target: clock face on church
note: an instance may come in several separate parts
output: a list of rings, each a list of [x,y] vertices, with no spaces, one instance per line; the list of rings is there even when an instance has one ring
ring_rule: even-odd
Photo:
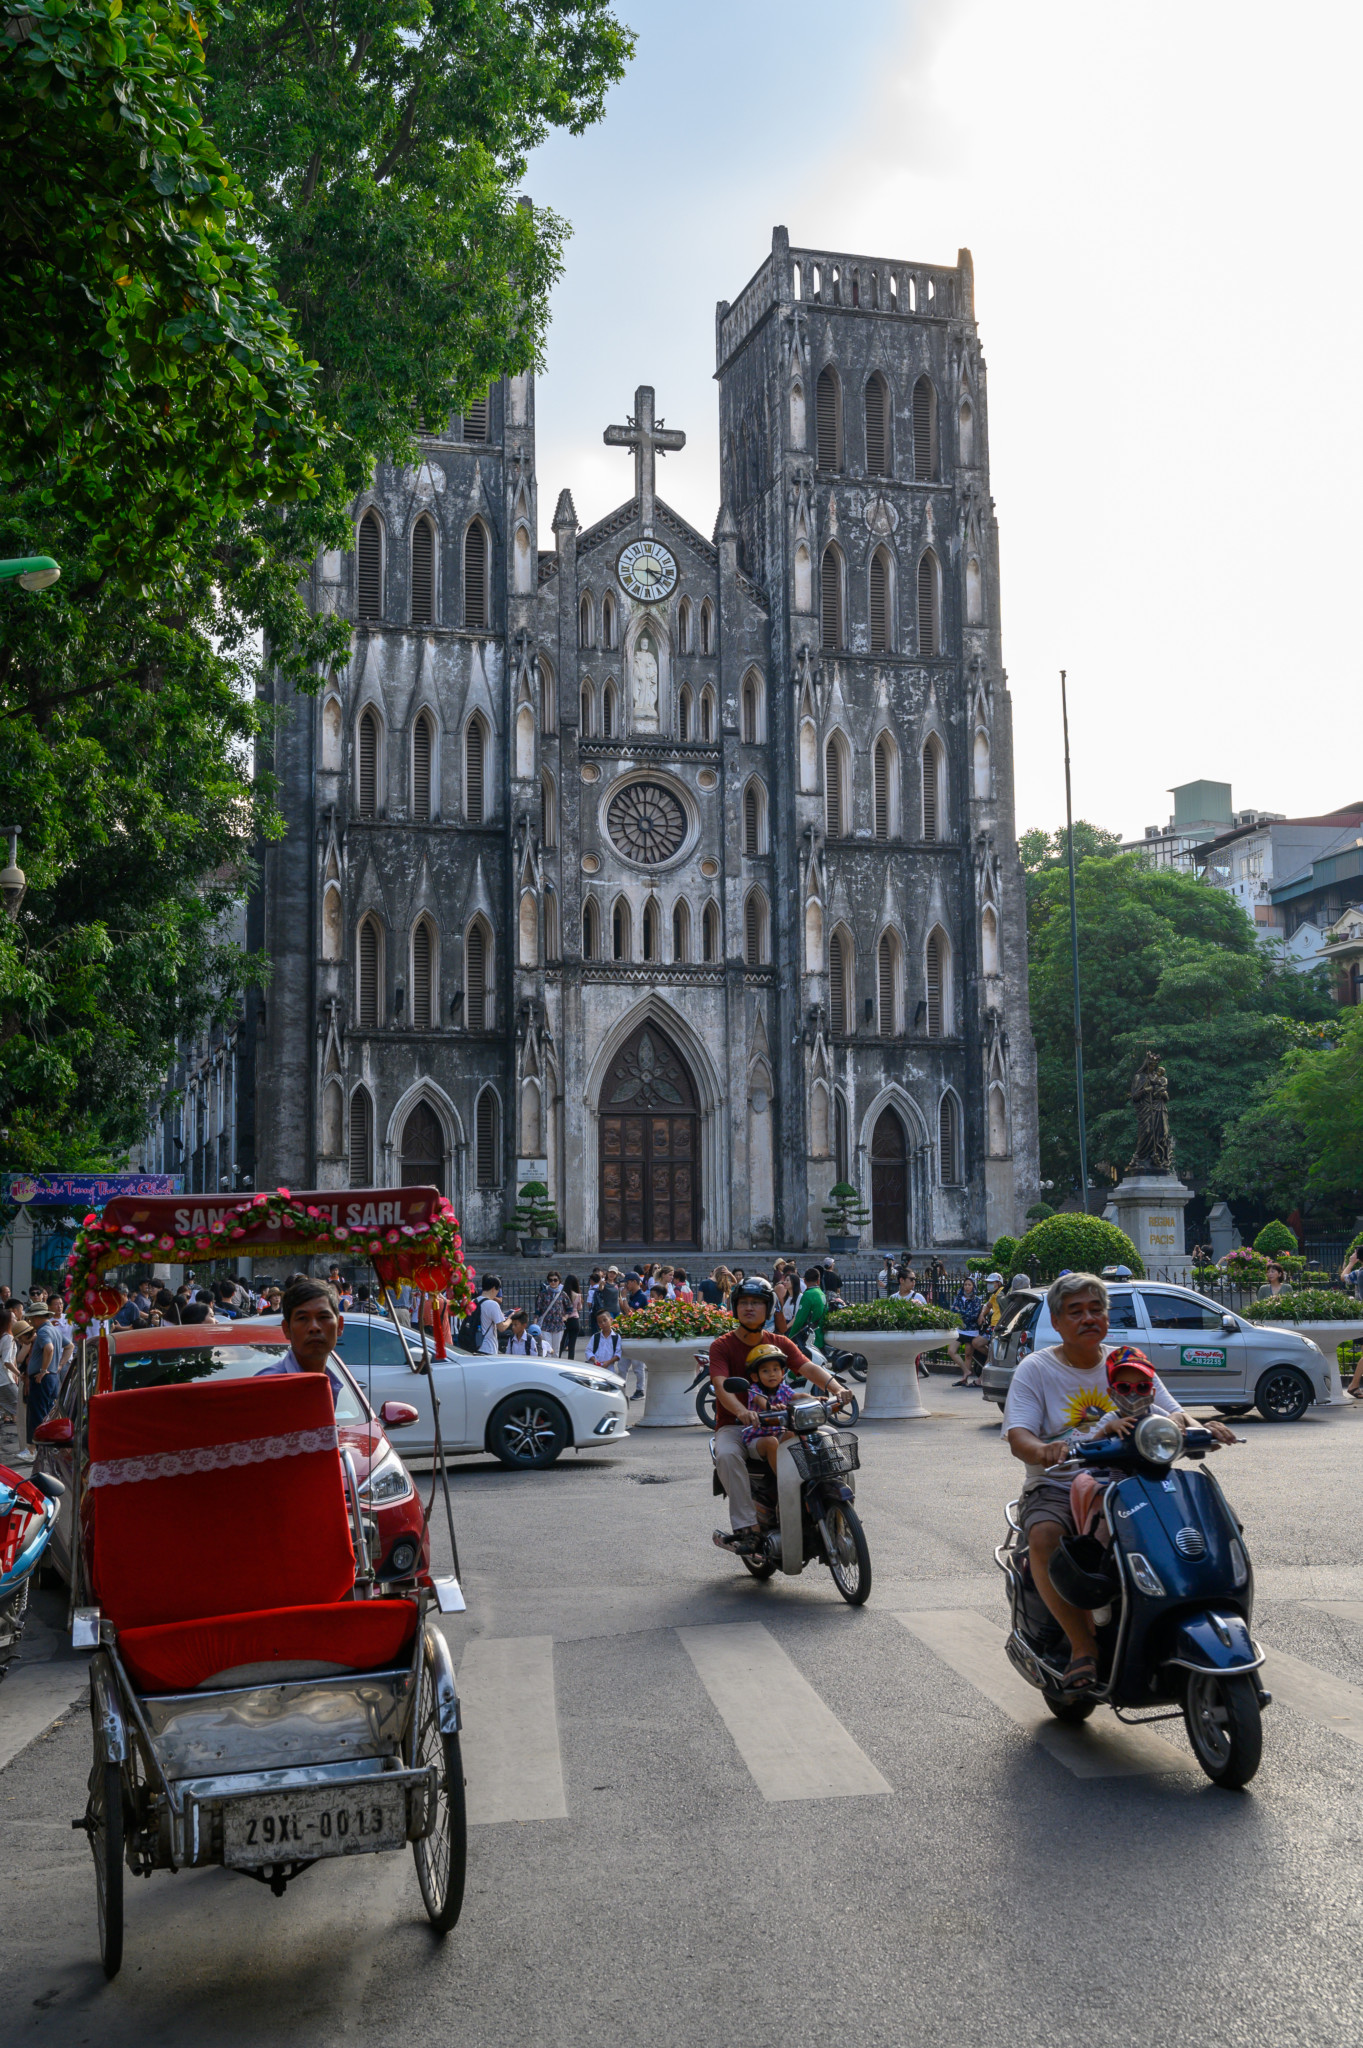
[[[675,558],[664,545],[654,539],[643,539],[627,545],[618,557],[617,572],[622,587],[637,600],[648,603],[657,602],[667,597],[676,586],[678,574]]]

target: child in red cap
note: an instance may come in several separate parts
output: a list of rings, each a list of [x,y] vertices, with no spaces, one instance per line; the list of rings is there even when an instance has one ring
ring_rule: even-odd
[[[1128,1436],[1142,1418],[1152,1410],[1156,1373],[1148,1357],[1135,1346],[1126,1345],[1115,1348],[1106,1361],[1106,1374],[1113,1407],[1094,1428],[1086,1432],[1082,1440],[1089,1444],[1106,1436],[1121,1438]],[[1077,1530],[1091,1534],[1104,1487],[1095,1473],[1087,1471],[1077,1475],[1071,1484],[1071,1506]]]

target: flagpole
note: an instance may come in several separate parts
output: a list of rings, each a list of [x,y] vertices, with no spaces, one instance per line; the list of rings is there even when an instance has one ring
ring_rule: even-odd
[[[1060,670],[1062,706],[1071,939],[1075,1066],[1082,1205],[1085,1215],[1089,1212],[1089,1186],[1087,1160],[1081,1007],[1076,899],[1076,868],[1073,832],[1070,750],[1068,725],[1066,671]]]

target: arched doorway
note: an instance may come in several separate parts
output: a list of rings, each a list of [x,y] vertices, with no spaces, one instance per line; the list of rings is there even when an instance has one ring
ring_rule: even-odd
[[[445,1194],[445,1147],[444,1134],[438,1118],[428,1102],[418,1101],[409,1113],[403,1126],[401,1141],[401,1185],[432,1185]]]
[[[908,1164],[904,1127],[894,1109],[886,1107],[877,1119],[871,1140],[871,1202],[873,1243],[880,1249],[901,1249],[907,1247],[909,1239],[908,1212]]]
[[[610,1062],[599,1103],[600,1150],[599,1241],[604,1250],[695,1249],[699,1243],[699,1117],[695,1090],[683,1058],[651,1020],[640,1026]]]

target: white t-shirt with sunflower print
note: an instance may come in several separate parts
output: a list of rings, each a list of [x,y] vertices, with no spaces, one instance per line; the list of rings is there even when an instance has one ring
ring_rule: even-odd
[[[1014,1374],[1007,1395],[1002,1431],[1005,1436],[1012,1428],[1026,1428],[1047,1441],[1055,1441],[1069,1431],[1088,1432],[1115,1406],[1106,1383],[1106,1358],[1115,1345],[1107,1346],[1093,1370],[1075,1369],[1065,1361],[1057,1348],[1046,1347],[1027,1356]],[[1154,1382],[1153,1409],[1163,1413],[1177,1413],[1180,1407],[1157,1374]],[[1023,1491],[1030,1490],[1050,1477],[1049,1468],[1028,1466]]]

